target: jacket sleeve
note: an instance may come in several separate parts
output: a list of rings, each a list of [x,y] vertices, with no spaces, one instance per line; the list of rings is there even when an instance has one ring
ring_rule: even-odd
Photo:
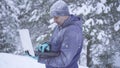
[[[40,58],[39,57],[38,62],[45,63],[43,64],[49,65],[55,67],[65,67],[70,64],[70,63],[74,57],[77,53],[78,49],[82,49],[79,47],[82,47],[82,29],[79,28],[75,26],[71,26],[67,28],[65,33],[64,36],[63,40],[61,45],[60,54],[59,56],[52,58],[46,58],[48,59]]]

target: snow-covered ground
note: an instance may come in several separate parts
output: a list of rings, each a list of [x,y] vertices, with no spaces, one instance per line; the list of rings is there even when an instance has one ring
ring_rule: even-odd
[[[36,59],[35,61],[34,59],[27,56],[23,56],[15,55],[4,53],[0,53],[0,68],[45,68],[45,65],[43,64],[38,63]]]
[[[4,53],[0,53],[0,68],[45,68],[45,65],[37,62],[38,61],[34,59],[27,56],[23,56],[10,54]],[[79,68],[86,68],[88,67],[79,66]]]

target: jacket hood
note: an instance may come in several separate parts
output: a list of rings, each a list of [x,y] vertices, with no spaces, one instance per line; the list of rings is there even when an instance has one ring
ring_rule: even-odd
[[[80,25],[81,25],[81,21],[80,23],[81,19],[79,17],[72,15],[70,15],[68,19],[64,21],[64,23],[60,26],[63,28],[64,28],[71,25],[77,25],[75,24]]]

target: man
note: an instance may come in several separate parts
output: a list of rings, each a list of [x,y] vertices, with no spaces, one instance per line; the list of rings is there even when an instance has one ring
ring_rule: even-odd
[[[77,62],[79,59],[83,43],[82,32],[82,26],[81,19],[75,16],[71,15],[70,15],[67,4],[64,1],[60,0],[59,0],[55,3],[54,3],[50,9],[50,16],[54,18],[54,22],[58,24],[57,25],[56,28],[55,28],[51,38],[50,37],[50,41],[41,45],[38,46],[37,49],[38,47],[38,52],[41,53],[37,56],[39,56],[38,61],[38,62],[46,64],[46,68],[78,68],[78,66]]]

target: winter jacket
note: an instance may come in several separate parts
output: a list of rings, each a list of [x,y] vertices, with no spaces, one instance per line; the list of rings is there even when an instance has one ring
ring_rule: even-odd
[[[81,19],[75,16],[71,15],[70,15],[68,19],[64,21],[63,25],[59,26],[57,24],[56,28],[55,28],[51,38],[50,39],[49,43],[51,46],[51,51],[54,52],[58,52],[59,54],[59,55],[55,57],[45,58],[40,58],[39,56],[38,62],[46,64],[46,68],[78,68],[77,62],[80,56],[81,51],[82,49],[83,43],[82,28],[82,24]]]

